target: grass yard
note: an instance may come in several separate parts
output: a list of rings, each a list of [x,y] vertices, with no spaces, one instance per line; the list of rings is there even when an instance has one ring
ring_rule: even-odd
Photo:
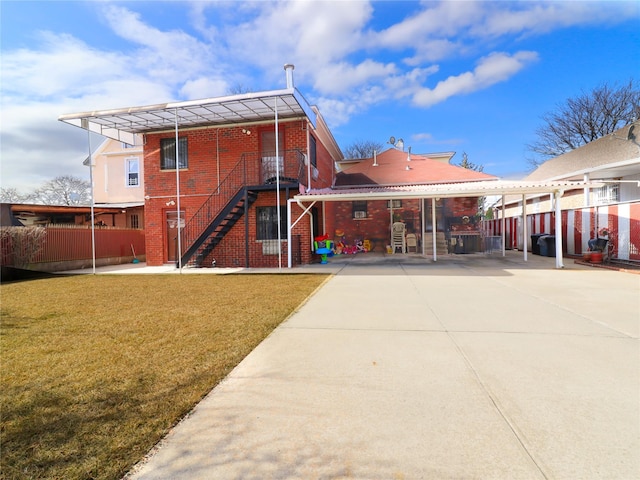
[[[309,296],[325,279],[326,275],[87,275],[28,281],[1,285],[0,376],[1,437],[0,441],[1,479],[120,479],[182,417]]]

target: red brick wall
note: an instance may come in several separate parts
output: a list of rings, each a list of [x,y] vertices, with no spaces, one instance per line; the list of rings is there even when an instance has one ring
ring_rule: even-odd
[[[259,169],[257,157],[260,150],[260,132],[267,130],[274,131],[274,124],[238,127],[206,128],[180,131],[178,136],[188,138],[188,168],[180,170],[180,206],[187,222],[202,205],[210,194],[215,191],[218,181],[224,180],[241,159],[243,154],[250,153],[256,158],[255,165],[248,165],[249,170],[257,173]],[[177,210],[175,205],[166,206],[169,201],[176,201],[176,170],[160,170],[160,146],[162,138],[176,138],[173,132],[147,135],[144,150],[145,195],[148,197],[145,204],[145,219],[147,264],[160,265],[168,262],[168,242],[166,228],[166,212]],[[218,266],[245,266],[245,223],[243,217],[212,252]],[[249,211],[250,266],[277,266],[278,255],[262,255],[262,244],[255,241],[255,207],[265,205],[275,206],[275,192],[261,192],[258,200]],[[283,150],[297,149],[307,154],[307,122],[300,120],[279,123],[279,130],[284,136]],[[333,175],[333,162],[324,146],[317,141],[317,161],[320,172],[318,187],[329,186]],[[310,260],[309,246],[310,224],[308,217],[298,222],[293,235],[301,235],[303,263]],[[286,242],[283,251],[286,265]],[[282,204],[287,206],[282,191]],[[250,134],[243,133],[243,129],[250,130]]]
[[[328,202],[326,206],[327,215],[332,221],[327,223],[327,233],[336,240],[336,230],[344,231],[346,245],[353,245],[356,239],[368,239],[376,241],[374,251],[381,251],[390,241],[390,226],[391,222],[390,215],[386,200],[367,201],[367,218],[361,219],[354,219],[352,202]],[[406,222],[408,233],[414,232],[419,233],[422,220],[422,215],[420,209],[420,199],[403,199],[401,207],[392,209],[395,219],[400,218]],[[455,198],[443,200],[443,216],[450,217],[474,216],[477,212],[477,198]],[[431,210],[425,213],[428,219],[431,215]]]

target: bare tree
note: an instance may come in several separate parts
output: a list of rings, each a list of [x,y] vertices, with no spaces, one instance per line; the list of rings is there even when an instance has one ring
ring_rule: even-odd
[[[384,148],[384,144],[380,142],[373,141],[369,140],[358,140],[353,143],[345,148],[344,152],[345,158],[350,159],[360,159],[373,157],[374,151],[380,152]]]
[[[35,203],[50,205],[86,205],[90,203],[90,182],[70,175],[63,175],[55,178],[45,183],[33,192],[33,198]]]
[[[231,95],[250,93],[253,91],[251,87],[239,83],[232,85],[228,90],[228,94]]]
[[[28,203],[32,201],[31,195],[26,195],[19,192],[16,188],[10,187],[6,188],[1,186],[0,191],[0,202],[5,203]]]
[[[535,167],[548,159],[566,153],[612,132],[640,118],[640,91],[632,79],[626,84],[619,86],[611,86],[605,83],[588,92],[567,100],[564,104],[558,105],[555,111],[546,114],[541,117],[545,124],[536,130],[537,140],[526,147],[538,157],[528,160]]]
[[[3,249],[7,248],[10,253],[9,258],[9,265],[20,268],[25,268],[31,263],[44,244],[46,233],[46,228],[38,226],[32,226],[26,227],[23,226],[19,227],[4,227],[0,228],[0,239]]]

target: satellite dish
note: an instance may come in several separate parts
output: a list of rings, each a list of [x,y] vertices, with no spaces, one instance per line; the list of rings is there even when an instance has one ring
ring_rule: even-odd
[[[633,131],[635,127],[635,125],[631,125],[628,131],[627,136],[627,140],[634,141],[636,137]]]
[[[398,148],[403,150],[404,148],[404,143],[403,139],[398,139],[397,143],[394,145]]]
[[[394,136],[391,136],[389,140],[389,143],[393,145],[394,145],[396,140]]]

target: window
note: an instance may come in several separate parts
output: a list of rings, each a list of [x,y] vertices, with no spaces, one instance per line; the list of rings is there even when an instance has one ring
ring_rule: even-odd
[[[619,184],[615,183],[616,184],[607,184],[600,188],[594,189],[595,197],[595,205],[602,205],[619,202],[620,201]]]
[[[352,204],[353,214],[353,218],[358,219],[368,218],[367,217],[367,201],[353,201]]]
[[[388,209],[391,208],[391,202],[393,202],[392,205],[394,209],[403,207],[402,206],[402,200],[388,200],[387,203],[387,207]]]
[[[137,229],[139,229],[140,228],[139,223],[139,215],[137,214],[131,214],[130,217],[130,228]]]
[[[121,148],[124,149],[128,149],[135,148],[135,145],[133,145],[123,142],[121,142]]]
[[[175,138],[167,138],[165,139],[161,139],[161,159],[160,168],[163,170],[170,170],[176,168],[176,157]],[[179,168],[185,170],[188,166],[187,143],[187,138],[179,138],[178,142]]]
[[[127,186],[139,186],[139,157],[133,157],[125,159],[126,165],[126,170]]]
[[[269,240],[278,239],[278,228],[277,207],[273,206],[274,207],[257,207],[257,223],[256,236],[257,240]],[[280,207],[281,212],[280,233],[281,238],[286,238],[287,232],[286,208]]]
[[[310,150],[309,154],[310,160],[310,164],[315,167],[317,167],[316,148],[316,140],[314,136],[312,135],[309,136],[310,140]]]

